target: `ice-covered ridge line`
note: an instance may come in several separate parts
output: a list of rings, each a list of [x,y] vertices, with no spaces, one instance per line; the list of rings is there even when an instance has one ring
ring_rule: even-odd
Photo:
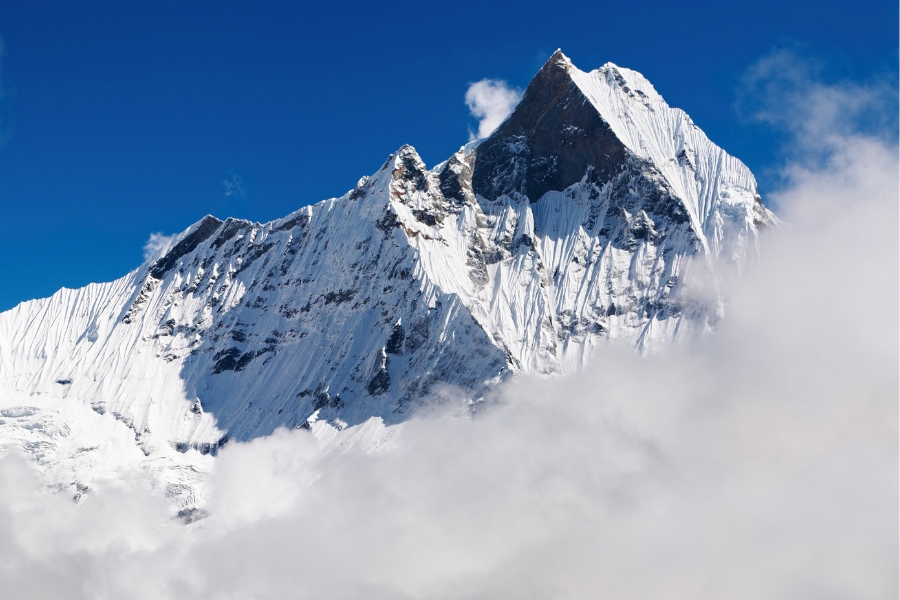
[[[459,298],[443,291],[429,280],[409,240],[440,239],[441,232],[416,216],[433,205],[426,190],[416,190],[424,166],[411,147],[397,151],[373,177],[366,177],[348,194],[299,209],[287,217],[263,224],[242,220],[205,218],[178,236],[168,248],[122,279],[77,290],[61,290],[48,299],[28,302],[0,315],[0,378],[10,390],[84,398],[99,412],[109,412],[133,428],[148,453],[160,444],[215,444],[226,435],[243,439],[266,433],[281,425],[302,426],[314,411],[333,419],[340,408],[343,422],[362,422],[373,414],[392,416],[403,402],[416,402],[421,395],[412,393],[430,377],[440,379],[460,370],[454,362],[480,354],[483,360],[464,375],[475,388],[504,369],[503,355],[474,327]],[[404,324],[400,342],[388,343],[398,323]],[[455,343],[448,348],[441,339],[462,326],[466,331],[451,333]],[[328,410],[319,411],[322,398],[328,398]]]
[[[721,233],[717,231],[714,213],[717,202],[753,201],[758,198],[756,180],[746,165],[713,143],[682,109],[670,107],[645,77],[638,72],[609,63],[589,72],[580,71],[560,52],[561,60],[572,80],[598,111],[620,140],[636,155],[652,162],[685,203],[704,245],[716,256],[720,251]]]

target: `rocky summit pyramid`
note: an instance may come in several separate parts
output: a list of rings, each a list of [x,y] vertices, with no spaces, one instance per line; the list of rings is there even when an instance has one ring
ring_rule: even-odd
[[[670,108],[641,74],[611,64],[583,73],[558,50],[530,83],[519,106],[489,138],[465,146],[447,160],[429,170],[411,146],[405,146],[343,196],[308,206],[269,224],[205,216],[144,265],[116,281],[60,291],[49,298],[26,302],[0,315],[0,394],[79,404],[115,418],[132,430],[135,446],[149,457],[167,450],[213,452],[228,439],[249,440],[283,426],[295,428],[325,421],[340,429],[376,417],[389,424],[402,421],[437,392],[452,388],[474,399],[514,373],[566,373],[581,367],[595,345],[619,339],[643,352],[692,331],[704,331],[718,318],[718,302],[694,295],[685,281],[693,268],[720,273],[739,268],[755,251],[759,229],[773,223],[747,167],[712,143],[682,110]],[[44,409],[36,399],[26,407],[8,408],[0,426],[0,442],[21,438]],[[46,424],[28,431],[56,444]]]

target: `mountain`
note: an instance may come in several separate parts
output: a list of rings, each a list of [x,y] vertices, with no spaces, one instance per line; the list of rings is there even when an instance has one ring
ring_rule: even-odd
[[[579,369],[595,345],[618,339],[646,352],[677,337],[708,330],[720,316],[719,300],[695,292],[690,278],[710,273],[719,278],[739,270],[756,248],[759,230],[777,221],[761,202],[754,178],[746,166],[711,142],[682,110],[670,108],[641,74],[611,64],[583,73],[558,50],[532,80],[517,108],[489,138],[466,145],[446,161],[429,170],[411,146],[402,147],[351,191],[265,224],[206,216],[140,268],[113,282],[61,290],[49,298],[26,302],[0,315],[0,394],[7,406],[0,424],[0,447],[23,447],[39,438],[48,457],[67,435],[66,413],[81,405],[130,428],[137,459],[191,452],[212,453],[229,439],[248,440],[283,426],[296,428],[326,422],[339,429],[379,417],[386,425],[403,421],[421,404],[453,393],[478,401],[490,387],[516,373],[564,373]]]

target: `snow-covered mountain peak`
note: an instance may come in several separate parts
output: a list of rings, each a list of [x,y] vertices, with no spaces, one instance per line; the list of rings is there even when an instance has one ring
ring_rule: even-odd
[[[595,346],[617,340],[646,352],[679,336],[706,331],[722,316],[718,298],[698,297],[685,282],[698,262],[705,268],[743,265],[755,252],[759,228],[776,222],[760,201],[750,170],[710,141],[681,110],[670,108],[641,74],[609,64],[584,73],[558,50],[533,78],[516,109],[487,139],[468,144],[430,171],[412,146],[402,146],[371,176],[363,176],[352,190],[268,223],[205,216],[140,267],[117,281],[57,292],[52,298],[27,302],[0,315],[0,394],[72,401],[90,413],[118,420],[147,460],[184,453],[212,453],[229,439],[248,440],[282,427],[354,426],[373,418],[397,424],[449,386],[477,403],[493,385],[516,373],[558,374],[579,370]]]
[[[570,58],[563,53],[561,49],[558,48],[545,63],[544,68],[548,65],[556,66],[564,69],[575,68]]]
[[[559,50],[549,59],[529,85],[518,107],[487,140],[479,145],[474,166],[473,191],[487,199],[519,193],[534,202],[549,190],[561,191],[589,174],[594,182],[602,185],[612,180],[625,162],[641,162],[641,169],[662,179],[689,217],[699,243],[714,255],[740,253],[728,240],[722,228],[729,226],[722,212],[739,212],[740,227],[753,229],[772,221],[772,215],[762,206],[755,179],[745,165],[711,142],[682,110],[671,108],[641,74],[609,63],[589,73],[580,70]]]

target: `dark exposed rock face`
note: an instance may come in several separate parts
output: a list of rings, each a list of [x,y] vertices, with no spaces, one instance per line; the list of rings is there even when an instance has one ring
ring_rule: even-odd
[[[385,347],[385,352],[389,354],[402,354],[405,337],[405,332],[402,326],[398,324],[394,328],[392,333]]]
[[[201,243],[207,239],[222,225],[222,221],[214,217],[207,215],[200,223],[195,230],[178,243],[164,256],[157,261],[150,270],[150,274],[153,278],[158,279],[162,278],[176,263],[178,259],[193,251]]]
[[[367,389],[370,395],[375,396],[381,395],[389,391],[390,387],[390,378],[386,368],[380,369],[368,384]]]
[[[626,149],[589,101],[573,82],[566,69],[568,62],[559,51],[545,65],[528,86],[521,102],[510,117],[486,140],[478,147],[472,179],[474,193],[491,201],[504,194],[521,193],[535,203],[546,192],[552,190],[560,191],[581,180],[589,166],[593,168],[598,186],[610,180],[626,161]]]
[[[249,231],[250,229],[248,222],[230,218],[225,221],[225,224],[220,233],[212,243],[212,247],[217,249],[219,248],[240,233]]]
[[[472,177],[472,167],[464,162],[454,154],[448,161],[446,166],[441,172],[439,176],[440,186],[440,190],[444,197],[451,201],[461,202],[465,201],[471,193],[470,185]]]

